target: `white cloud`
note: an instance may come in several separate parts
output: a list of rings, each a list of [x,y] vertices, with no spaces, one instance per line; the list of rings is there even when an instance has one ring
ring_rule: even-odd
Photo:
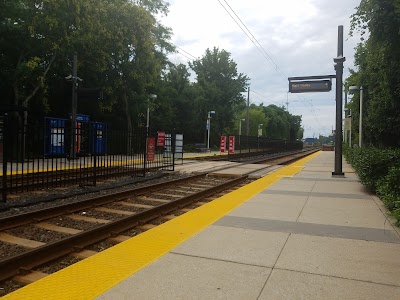
[[[359,4],[359,0],[281,0],[277,1],[265,0],[226,0],[275,62],[265,58],[266,54],[262,55],[227,13],[217,0],[176,0],[171,2],[169,15],[160,21],[165,25],[171,27],[174,33],[172,42],[196,57],[201,57],[207,48],[218,47],[230,52],[234,61],[238,64],[238,71],[244,73],[251,78],[251,89],[266,97],[264,101],[260,95],[251,94],[252,103],[277,104],[285,103],[289,98],[289,111],[293,114],[302,115],[306,137],[320,134],[329,135],[335,122],[335,84],[330,93],[287,94],[288,86],[287,76],[320,75],[334,74],[333,59],[337,54],[337,25],[344,25],[345,36],[344,51],[346,58],[344,78],[348,75],[348,68],[353,66],[354,48],[359,38],[348,38],[350,16],[355,12],[354,8]],[[177,54],[171,56],[171,60],[176,63],[189,61],[184,56]]]

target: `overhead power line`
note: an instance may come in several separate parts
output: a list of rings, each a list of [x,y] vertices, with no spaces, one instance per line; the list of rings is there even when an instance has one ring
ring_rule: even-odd
[[[274,68],[277,73],[287,82],[288,77],[279,67],[272,57],[259,42],[255,36],[254,36],[250,30],[244,23],[235,11],[229,4],[226,0],[222,0],[225,4],[225,5],[219,0],[218,1],[219,3],[233,20],[245,34],[258,50],[262,55]],[[315,119],[318,124],[322,127],[317,117],[313,108],[313,104],[310,102],[310,109],[305,103],[306,100],[301,98],[300,96],[296,94],[297,97],[304,106],[309,109]]]
[[[188,58],[188,56],[192,57],[188,59],[197,59],[197,57],[196,57],[180,47],[176,45],[173,45],[178,49],[178,53]]]
[[[272,102],[278,105],[279,106],[283,105],[282,104],[269,98],[265,96],[260,93],[253,90],[251,90],[251,93],[254,93],[252,94],[259,95],[255,97],[263,101],[265,100],[269,100],[267,101]]]

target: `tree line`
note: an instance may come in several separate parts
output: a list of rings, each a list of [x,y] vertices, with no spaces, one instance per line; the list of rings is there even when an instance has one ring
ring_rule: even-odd
[[[78,75],[83,81],[79,82],[78,97],[78,113],[90,115],[92,120],[107,122],[115,128],[129,130],[145,125],[147,106],[151,109],[151,127],[162,130],[180,132],[190,141],[201,142],[205,139],[207,112],[216,111],[212,121],[212,142],[218,143],[217,137],[222,134],[234,134],[238,131],[239,121],[247,115],[246,99],[244,95],[249,85],[250,78],[237,70],[237,65],[227,50],[216,48],[206,49],[203,56],[188,63],[175,65],[169,61],[168,55],[176,51],[171,41],[172,30],[160,23],[157,16],[168,13],[168,2],[161,0],[69,0],[64,1],[50,0],[5,0],[0,2],[0,82],[1,104],[28,107],[29,123],[40,123],[47,116],[67,118],[71,110],[72,83],[64,78],[71,74],[74,53],[78,55]],[[257,136],[258,128],[262,126],[264,136],[295,140],[302,137],[301,116],[290,115],[283,107],[260,105],[249,106],[250,124],[249,133]],[[151,93],[158,96],[155,100],[150,98]],[[191,75],[193,71],[195,80]]]
[[[351,86],[363,87],[363,116],[362,120],[363,140],[367,144],[380,147],[400,147],[400,37],[400,0],[361,0],[351,21],[351,34],[358,31],[361,35],[361,40],[356,49],[355,60],[356,70],[350,70],[351,74],[345,83],[347,89]],[[360,112],[360,93],[356,92],[352,100],[347,106],[351,109],[352,123],[352,135],[358,140]]]

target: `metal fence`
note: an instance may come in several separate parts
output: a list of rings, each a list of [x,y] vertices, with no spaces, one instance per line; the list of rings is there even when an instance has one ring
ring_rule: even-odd
[[[105,123],[91,122],[77,122],[74,127],[69,120],[52,118],[45,120],[45,124],[40,126],[22,125],[18,122],[12,122],[5,116],[0,123],[0,158],[2,162],[2,184],[1,188],[2,201],[5,202],[8,194],[24,192],[41,189],[48,189],[70,185],[95,185],[101,179],[125,176],[145,176],[150,172],[165,170],[174,171],[174,153],[175,145],[170,134],[166,136],[165,141],[166,146],[157,146],[157,137],[152,131],[145,128],[136,128],[132,132],[112,130]]]
[[[239,135],[235,135],[235,154],[231,154],[227,154],[236,158],[252,156],[257,155],[274,154],[292,151],[299,150],[303,150],[303,145],[302,141],[291,141],[279,139],[274,139],[262,137],[249,136]]]

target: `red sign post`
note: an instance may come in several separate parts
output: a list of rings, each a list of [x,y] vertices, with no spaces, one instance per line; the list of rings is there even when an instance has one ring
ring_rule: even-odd
[[[159,130],[157,140],[157,146],[165,146],[165,132],[160,132]]]
[[[156,142],[154,137],[148,137],[147,140],[147,158],[146,156],[147,161],[154,161],[155,157],[155,152],[156,146],[155,148]]]
[[[235,136],[229,136],[229,154],[234,154],[235,152]]]
[[[226,136],[221,136],[220,143],[220,151],[221,153],[225,153],[226,149]]]

